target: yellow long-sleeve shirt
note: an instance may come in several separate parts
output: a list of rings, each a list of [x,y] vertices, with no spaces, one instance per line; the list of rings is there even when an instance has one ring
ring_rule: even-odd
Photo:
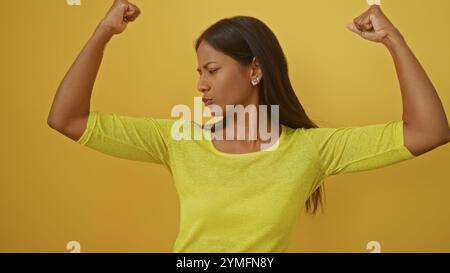
[[[320,185],[327,176],[378,168],[416,157],[404,146],[402,121],[396,121],[359,127],[295,129],[282,125],[281,135],[276,144],[277,149],[241,154],[226,153],[217,149],[211,141],[209,131],[189,121],[192,138],[195,130],[208,136],[198,140],[177,140],[171,137],[172,126],[177,119],[163,119],[147,117],[135,117],[91,111],[86,130],[77,142],[81,144],[106,154],[126,159],[162,164],[172,175],[180,200],[180,226],[179,233],[173,248],[173,252],[285,252],[290,242],[294,226],[308,198]]]

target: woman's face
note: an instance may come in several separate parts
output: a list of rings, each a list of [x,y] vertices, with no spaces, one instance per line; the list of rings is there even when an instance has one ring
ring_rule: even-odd
[[[255,58],[252,63],[246,68],[232,58],[216,50],[203,40],[197,50],[197,56],[199,79],[197,89],[203,93],[203,97],[211,100],[208,108],[212,104],[219,106],[222,110],[222,114],[226,115],[226,105],[243,105],[244,107],[251,104],[258,106],[259,98],[259,89],[258,85],[252,86],[251,79],[258,77],[259,82],[263,76]],[[211,111],[212,116],[216,115]]]

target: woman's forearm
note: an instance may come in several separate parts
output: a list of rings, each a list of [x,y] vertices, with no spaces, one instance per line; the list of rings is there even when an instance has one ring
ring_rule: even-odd
[[[90,110],[90,101],[93,87],[103,56],[104,48],[113,35],[108,29],[99,24],[94,32],[79,54],[60,84],[56,92],[48,118],[48,125],[56,128],[63,127],[72,120],[88,115]]]
[[[429,139],[439,142],[447,143],[450,138],[450,131],[448,121],[441,101],[431,81],[428,77],[425,71],[407,44],[402,35],[400,33],[390,36],[385,44],[392,56],[399,81],[402,96],[403,108],[403,120],[410,129],[421,133]]]

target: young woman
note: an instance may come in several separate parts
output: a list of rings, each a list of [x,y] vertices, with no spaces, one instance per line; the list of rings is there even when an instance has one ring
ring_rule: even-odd
[[[206,106],[214,104],[224,111],[224,127],[206,129],[190,122],[192,130],[208,134],[212,138],[199,141],[179,141],[174,139],[171,130],[176,120],[126,116],[97,112],[90,109],[91,92],[102,59],[104,47],[112,37],[123,32],[129,23],[139,17],[140,9],[125,0],[116,0],[79,55],[59,86],[47,121],[51,127],[79,143],[104,153],[122,158],[162,164],[172,174],[180,199],[181,217],[178,237],[173,248],[173,252],[284,252],[289,244],[293,229],[299,214],[303,208],[313,214],[322,203],[323,181],[327,176],[379,168],[416,157],[448,142],[450,138],[449,125],[441,102],[431,82],[399,31],[388,19],[377,5],[372,6],[347,27],[366,40],[383,44],[392,55],[400,83],[403,105],[403,120],[358,127],[334,128],[320,128],[310,120],[291,86],[285,57],[276,37],[264,23],[254,17],[242,16],[222,19],[203,32],[195,44],[199,75],[198,90],[203,93]],[[259,137],[251,140],[219,139],[229,123],[227,117],[233,117],[226,110],[226,105],[279,105],[279,124],[268,122],[267,129],[280,129],[275,140],[276,149],[261,150],[266,140]],[[246,122],[242,127],[247,137],[251,128]]]

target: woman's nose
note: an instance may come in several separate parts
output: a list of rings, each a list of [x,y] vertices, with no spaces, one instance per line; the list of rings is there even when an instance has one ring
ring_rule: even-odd
[[[207,91],[209,90],[209,86],[205,80],[200,79],[197,85],[197,87],[198,91],[203,92]]]

